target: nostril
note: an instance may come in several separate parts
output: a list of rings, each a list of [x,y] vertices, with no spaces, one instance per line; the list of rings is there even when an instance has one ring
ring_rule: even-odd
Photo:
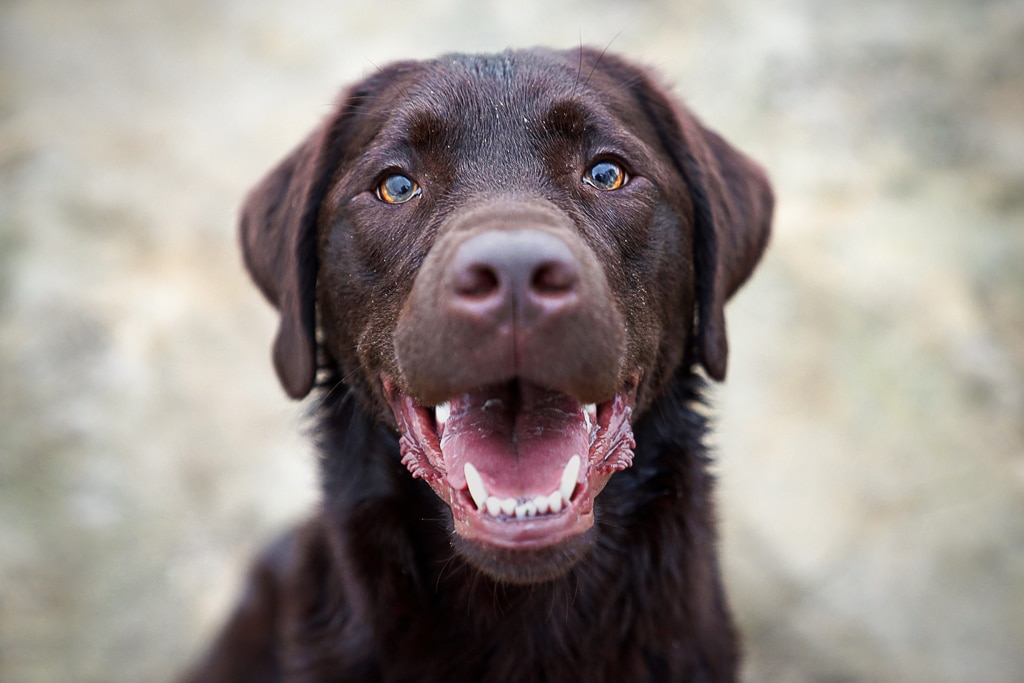
[[[457,275],[454,283],[455,291],[460,296],[470,298],[486,298],[497,292],[500,287],[499,277],[493,268],[484,264],[475,264],[461,270]]]
[[[454,316],[474,323],[501,324],[512,322],[528,326],[543,318],[554,320],[572,308],[584,283],[584,271],[566,242],[558,237],[539,230],[488,230],[470,236],[457,246],[444,277],[442,294],[447,297],[446,308]]]
[[[578,279],[577,270],[569,263],[560,261],[549,261],[541,264],[534,270],[530,284],[531,290],[540,295],[555,296],[566,294],[574,290]]]

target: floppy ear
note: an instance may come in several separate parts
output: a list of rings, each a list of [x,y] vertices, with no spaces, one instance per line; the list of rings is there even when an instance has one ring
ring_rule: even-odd
[[[340,112],[317,130],[264,178],[247,196],[241,211],[240,234],[245,263],[255,282],[266,297],[280,312],[280,322],[273,348],[273,360],[278,377],[290,397],[300,399],[307,395],[314,383],[316,368],[315,313],[315,290],[317,269],[316,224],[320,207],[340,158],[340,134],[342,117]]]
[[[688,189],[694,213],[694,257],[696,277],[697,311],[695,342],[697,355],[710,377],[720,381],[726,376],[728,349],[724,311],[725,303],[750,275],[760,258],[768,242],[774,202],[772,190],[764,172],[759,166],[702,124],[682,105],[675,104],[642,73],[638,73],[634,82],[635,92]]]
[[[362,129],[372,103],[385,89],[400,87],[401,79],[420,68],[414,61],[395,62],[343,92],[334,113],[249,193],[241,209],[240,234],[245,264],[262,293],[280,311],[280,323],[273,347],[273,360],[278,377],[289,396],[299,400],[308,394],[314,383],[317,366],[316,319],[317,243],[317,224],[322,204],[334,177],[344,163],[345,150],[351,147],[350,139],[369,133]]]
[[[760,167],[683,110],[682,131],[688,142],[689,154],[683,153],[685,173],[695,212],[695,249],[698,296],[697,344],[704,367],[712,378],[721,381],[726,375],[728,351],[724,307],[726,302],[750,276],[762,255],[769,239],[774,202],[772,189],[764,172]]]

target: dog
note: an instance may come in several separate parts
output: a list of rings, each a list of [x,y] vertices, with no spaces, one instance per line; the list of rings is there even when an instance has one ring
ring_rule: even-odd
[[[673,100],[649,71],[614,55],[584,48],[566,51],[537,49],[394,63],[345,90],[335,111],[248,195],[240,215],[245,266],[281,317],[272,353],[277,376],[292,399],[313,394],[323,493],[321,510],[266,551],[251,571],[243,598],[209,652],[186,677],[187,682],[404,682],[735,681],[740,646],[720,579],[702,389],[727,374],[725,303],[753,271],[768,242],[774,198],[764,171]]]

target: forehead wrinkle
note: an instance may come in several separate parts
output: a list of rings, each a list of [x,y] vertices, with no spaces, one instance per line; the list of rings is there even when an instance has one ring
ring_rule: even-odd
[[[589,136],[607,127],[599,124],[601,114],[590,111],[583,88],[575,87],[576,69],[540,69],[528,61],[524,63],[503,58],[494,61],[465,58],[445,64],[447,68],[428,74],[405,88],[403,102],[391,114],[390,137],[393,142],[408,146],[414,153],[451,163],[452,179],[496,186],[531,184],[545,173],[546,145],[553,141],[569,142],[571,147],[578,147]]]
[[[432,111],[426,110],[420,110],[411,114],[403,125],[406,140],[416,151],[428,153],[437,153],[454,143],[458,136],[458,126],[447,117],[441,116]]]
[[[571,142],[581,142],[593,126],[593,116],[589,109],[580,102],[574,99],[564,99],[556,102],[550,106],[539,123],[538,130],[544,139],[559,139]]]

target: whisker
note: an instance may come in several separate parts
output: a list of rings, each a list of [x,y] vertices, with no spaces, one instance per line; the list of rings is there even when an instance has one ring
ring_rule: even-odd
[[[578,63],[578,69],[571,93],[572,97],[575,97],[576,93],[576,89],[579,84],[580,78],[582,74],[583,62],[583,54],[584,48],[582,38],[582,31],[579,32],[579,50],[578,54],[579,58]]]
[[[624,32],[621,29],[608,43],[599,55],[589,73],[586,81],[584,82],[583,87],[586,87],[601,61],[617,38]]]

